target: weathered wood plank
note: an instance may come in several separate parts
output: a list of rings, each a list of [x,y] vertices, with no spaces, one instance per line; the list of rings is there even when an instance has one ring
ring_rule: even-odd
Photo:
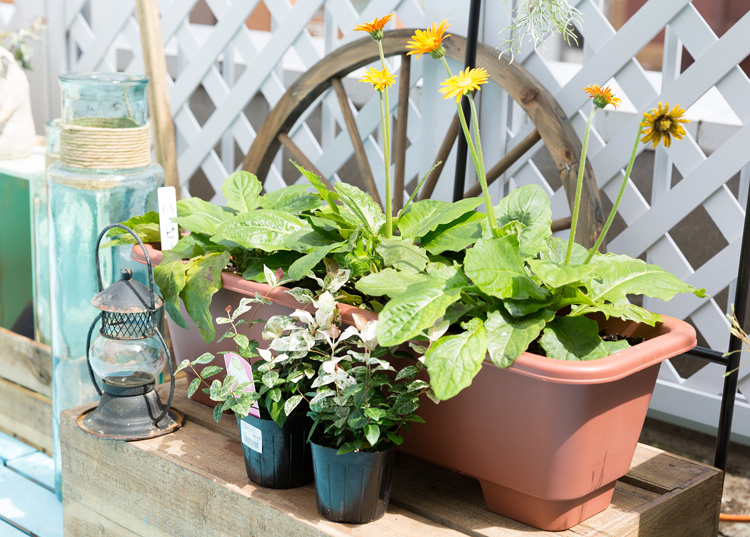
[[[153,537],[180,535],[235,535],[238,530],[250,535],[319,536],[374,536],[411,535],[426,531],[437,537],[459,537],[463,534],[440,526],[414,514],[394,506],[383,519],[364,526],[336,524],[321,518],[316,509],[313,485],[285,490],[264,489],[248,483],[239,442],[213,432],[190,421],[176,433],[155,439],[131,443],[98,439],[84,434],[75,425],[76,410],[65,410],[61,420],[61,436],[63,446],[63,504],[66,532],[86,529],[78,505],[84,505],[113,524],[135,534]],[[150,494],[143,494],[143,487],[135,487],[134,482],[144,485]],[[81,537],[102,533],[75,533]]]
[[[82,537],[108,535],[169,536],[179,534],[236,534],[238,530],[254,535],[333,536],[433,535],[437,536],[510,537],[531,536],[588,537],[612,535],[619,537],[705,537],[716,534],[721,492],[721,471],[640,444],[629,476],[617,483],[611,507],[568,531],[543,532],[487,511],[477,481],[405,455],[397,455],[391,504],[387,515],[379,521],[361,526],[340,525],[322,519],[316,512],[313,485],[284,491],[265,489],[248,482],[234,418],[230,413],[216,425],[210,408],[185,398],[185,379],[177,379],[176,406],[187,415],[187,424],[174,434],[131,444],[89,437],[77,429],[74,418],[85,407],[63,411],[61,422],[65,524],[66,531]],[[149,496],[141,493],[132,483],[142,483],[149,491]],[[101,492],[105,486],[109,493],[104,497]],[[161,505],[157,498],[169,499]]]
[[[0,378],[4,379],[47,397],[51,397],[52,391],[52,361],[50,348],[30,339],[0,327]]]
[[[25,442],[41,450],[51,454],[53,449],[52,432],[52,408],[51,401],[43,396],[26,388],[0,378],[0,429],[16,436]]]

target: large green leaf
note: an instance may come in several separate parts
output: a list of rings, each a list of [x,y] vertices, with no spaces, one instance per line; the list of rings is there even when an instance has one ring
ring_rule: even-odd
[[[487,347],[491,360],[499,367],[508,367],[528,348],[529,344],[537,338],[548,321],[554,317],[554,313],[544,312],[520,318],[515,318],[501,310],[490,311],[484,324],[487,340]]]
[[[561,263],[550,261],[543,261],[530,258],[527,262],[534,273],[541,281],[551,287],[556,288],[582,281],[582,279],[594,270],[595,266],[590,264],[582,265],[577,265],[571,264],[565,265]]]
[[[382,345],[387,346],[397,345],[416,336],[422,331],[433,325],[435,321],[444,315],[447,307],[458,300],[461,294],[462,288],[447,288],[442,280],[429,279],[431,280],[410,285],[405,292],[389,301],[379,315],[379,321],[377,327],[378,342]]]
[[[468,250],[464,262],[464,268],[467,276],[485,293],[500,298],[512,298],[517,300],[529,298],[536,299],[544,299],[549,296],[549,292],[540,287],[526,274],[523,262],[519,254],[516,236],[509,235],[495,239],[479,239],[474,247]]]
[[[410,240],[405,240],[397,237],[389,239],[382,238],[375,251],[382,256],[384,263],[386,267],[392,267],[401,270],[408,270],[421,271],[427,266],[428,260],[426,252],[421,248],[413,244]]]
[[[179,302],[180,295],[186,284],[186,271],[191,268],[195,261],[185,264],[181,258],[170,263],[163,262],[154,268],[154,281],[158,286],[164,300],[165,309],[171,318],[181,327],[187,331],[188,325],[181,314]]]
[[[573,315],[581,315],[592,312],[602,312],[607,316],[615,317],[620,319],[633,321],[653,326],[664,321],[660,314],[653,313],[639,306],[630,303],[617,306],[607,303],[596,303],[595,305],[581,306],[573,308]]]
[[[261,201],[260,193],[263,187],[255,175],[245,171],[240,171],[230,175],[226,178],[222,187],[222,191],[227,200],[227,205],[241,213],[253,210],[257,208]]]
[[[574,361],[599,359],[630,346],[626,340],[606,342],[598,335],[599,329],[596,322],[585,317],[578,317],[565,316],[558,317],[548,324],[542,334],[540,342],[548,357],[556,359]]]
[[[626,295],[630,294],[643,295],[668,301],[677,293],[692,293],[701,298],[706,296],[704,289],[698,289],[683,282],[679,278],[659,267],[625,255],[602,255],[591,260],[597,269],[587,277],[584,283],[590,291],[590,297],[596,302],[606,300],[616,305],[624,305],[627,301]]]
[[[281,251],[268,254],[254,250],[246,250],[243,257],[239,260],[241,264],[239,265],[243,278],[247,280],[259,283],[267,283],[264,271],[264,265],[275,272],[279,268],[285,271],[302,255],[296,252]]]
[[[319,197],[307,192],[309,185],[291,185],[265,194],[261,204],[264,209],[268,209],[284,211],[295,214],[313,210],[321,206],[321,202]]]
[[[161,242],[159,220],[159,215],[155,212],[147,212],[147,213],[133,217],[121,223],[133,230],[144,243]],[[113,228],[105,235],[112,240],[105,243],[101,246],[102,249],[110,247],[137,243],[134,237],[128,232],[120,228]]]
[[[549,198],[539,185],[527,185],[511,191],[508,195],[503,198],[495,208],[495,216],[500,226],[504,226],[509,223],[515,221],[520,222],[523,226],[518,237],[521,254],[524,258],[535,257],[539,252],[547,249],[547,240],[552,234],[550,229],[552,216]]]
[[[291,281],[296,281],[300,280],[306,276],[308,272],[312,270],[325,257],[334,249],[342,245],[344,243],[335,243],[322,247],[318,247],[309,253],[298,259],[290,266],[287,274]]]
[[[568,241],[569,240],[557,237],[550,237],[548,241],[546,250],[541,251],[540,259],[544,261],[549,261],[564,264],[567,249]],[[570,262],[572,264],[582,264],[586,258],[588,253],[587,249],[579,244],[574,242]]]
[[[380,228],[385,224],[385,217],[379,205],[373,200],[371,196],[354,186],[346,183],[338,183],[334,186],[345,206],[362,226],[363,225],[373,237],[378,235]]]
[[[411,238],[421,237],[433,230],[439,225],[450,223],[479,206],[482,202],[482,198],[466,198],[453,203],[444,202],[439,200],[427,199],[412,203],[398,221],[398,226],[402,237]]]
[[[487,342],[484,328],[480,319],[475,318],[461,325],[466,331],[456,335],[444,336],[432,345],[425,355],[425,364],[429,374],[431,387],[436,397],[441,400],[446,400],[456,395],[464,388],[470,385],[473,379],[481,368],[487,349]]]
[[[216,205],[196,197],[182,199],[177,202],[177,216],[172,220],[190,232],[214,235],[221,225],[231,220],[235,214],[232,210],[222,207]]]
[[[410,285],[424,281],[428,278],[426,275],[407,270],[401,271],[391,268],[387,268],[382,271],[368,274],[358,280],[355,285],[355,288],[362,293],[369,296],[387,296],[392,299],[403,293]]]
[[[329,246],[333,242],[339,242],[341,238],[329,233],[321,232],[307,225],[296,231],[291,233],[284,238],[284,246],[288,249],[304,253],[309,253],[318,248]]]
[[[423,235],[420,245],[433,255],[439,254],[445,251],[449,251],[458,252],[475,243],[478,239],[482,238],[482,222],[486,221],[486,215],[472,211],[463,215],[450,223],[437,226],[434,230]]]
[[[257,248],[269,252],[289,249],[284,242],[286,238],[307,226],[305,222],[294,216],[285,212],[262,209],[242,214],[218,228],[212,240],[222,239],[230,241],[246,248]]]
[[[221,272],[229,262],[230,256],[229,252],[207,254],[202,258],[196,259],[194,264],[186,271],[186,284],[182,293],[183,302],[188,313],[198,328],[203,340],[210,343],[215,338],[215,329],[209,308],[213,295],[222,287],[221,278]]]
[[[321,199],[326,201],[331,211],[335,213],[340,212],[336,201],[340,198],[337,192],[329,190],[317,175],[307,170],[292,160],[292,163],[304,177],[306,177],[319,194]]]

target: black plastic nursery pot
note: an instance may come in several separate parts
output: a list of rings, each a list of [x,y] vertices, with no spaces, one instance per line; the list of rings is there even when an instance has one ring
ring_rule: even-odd
[[[300,487],[312,481],[313,474],[310,445],[306,442],[312,422],[306,415],[291,416],[281,428],[275,422],[249,415],[245,418],[237,417],[247,475],[251,481],[263,487],[281,489]]]
[[[395,450],[394,446],[385,451],[371,453],[365,452],[354,452],[338,455],[337,449],[324,447],[311,442],[318,511],[326,518],[333,521],[361,524],[377,520],[385,514],[388,505],[392,481],[392,473]]]

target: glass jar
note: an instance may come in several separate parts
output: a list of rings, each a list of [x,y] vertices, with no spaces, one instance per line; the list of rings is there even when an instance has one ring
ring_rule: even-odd
[[[30,181],[31,224],[32,250],[32,273],[34,313],[34,332],[36,340],[46,345],[50,345],[51,339],[49,285],[49,262],[48,189],[46,173],[34,174]],[[53,163],[59,160],[60,144],[59,118],[45,122],[46,147],[45,158],[47,169]]]
[[[98,312],[90,303],[98,290],[94,250],[100,230],[109,224],[122,222],[134,216],[157,210],[156,188],[163,186],[164,174],[160,165],[151,162],[146,92],[148,81],[146,77],[120,73],[86,73],[60,76],[62,102],[60,161],[52,164],[47,171],[48,186],[49,248],[51,322],[51,342],[53,361],[53,426],[56,490],[60,497],[59,415],[61,410],[98,399],[90,378],[86,357],[86,339],[88,328]],[[147,284],[146,266],[133,267],[128,248],[107,248],[100,251],[100,267],[103,280],[111,281],[123,268],[134,267],[134,279]]]

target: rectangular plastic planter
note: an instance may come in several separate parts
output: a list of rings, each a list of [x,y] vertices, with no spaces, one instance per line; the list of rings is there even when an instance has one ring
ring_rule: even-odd
[[[426,424],[416,424],[399,450],[479,479],[489,510],[545,530],[557,531],[567,529],[604,510],[610,503],[616,481],[629,470],[662,361],[687,351],[696,345],[696,334],[692,325],[664,315],[664,323],[656,327],[612,319],[600,324],[610,332],[643,337],[647,341],[602,359],[578,362],[560,361],[529,353],[523,353],[509,369],[500,369],[487,360],[471,386],[455,397],[436,405],[425,399],[419,411]],[[268,293],[269,286],[246,281],[237,275],[224,273],[222,279],[225,289],[219,292]],[[174,341],[187,332],[177,327],[172,334],[176,355],[188,349],[190,354],[177,359],[198,357],[206,347],[195,328],[187,333],[192,340],[187,346]],[[288,312],[299,305],[281,287],[269,293],[269,298]],[[351,324],[351,313],[356,312],[375,319],[377,314],[341,304],[342,320]],[[236,304],[240,298],[221,297],[218,292],[212,306],[219,316],[227,303]],[[154,251],[152,261],[160,259],[160,253]]]

